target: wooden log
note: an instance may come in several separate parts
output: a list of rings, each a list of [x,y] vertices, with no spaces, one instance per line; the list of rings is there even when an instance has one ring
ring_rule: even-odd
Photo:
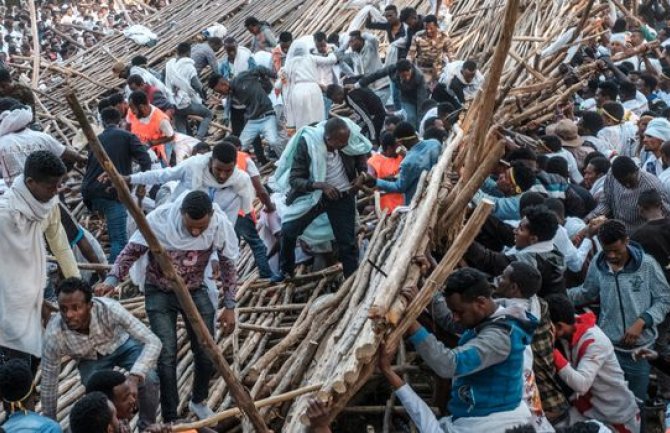
[[[239,323],[238,326],[240,330],[248,330],[256,332],[266,333],[283,334],[287,334],[291,332],[292,327],[278,327],[258,325],[247,323]]]
[[[133,217],[149,248],[164,274],[173,284],[173,290],[178,299],[183,312],[183,316],[188,320],[200,344],[211,358],[230,389],[242,411],[248,416],[256,431],[263,433],[268,433],[269,431],[245,388],[239,383],[209,332],[191,297],[181,277],[176,271],[170,259],[165,250],[154,234],[137,202],[133,199],[127,186],[119,174],[99,141],[88,120],[73,90],[69,89],[66,95],[66,99],[83,130],[91,148],[99,162],[109,176],[116,190],[120,200],[126,207]]]
[[[33,87],[37,87],[39,82],[40,68],[40,44],[38,32],[37,27],[37,20],[35,4],[35,0],[27,0],[28,7],[30,16],[31,26],[31,33],[33,41],[33,50],[32,54],[33,58],[32,83],[31,83]]]

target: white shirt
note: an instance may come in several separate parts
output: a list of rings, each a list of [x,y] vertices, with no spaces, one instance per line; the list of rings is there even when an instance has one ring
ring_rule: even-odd
[[[348,191],[351,187],[349,180],[346,173],[340,152],[336,150],[333,152],[327,152],[326,159],[327,166],[326,167],[326,174],[325,183],[332,186],[342,192]]]
[[[640,165],[641,170],[658,176],[664,171],[663,168],[662,160],[657,158],[652,152],[648,152],[644,161]],[[648,170],[652,169],[653,171]]]
[[[659,181],[660,181],[664,188],[666,192],[666,193],[670,195],[670,167],[662,171],[658,176]]]
[[[583,181],[583,177],[580,172],[578,168],[577,162],[573,154],[565,149],[562,149],[558,152],[552,153],[545,155],[549,158],[555,156],[559,156],[566,160],[570,177],[575,183],[579,184]]]
[[[8,187],[12,184],[15,178],[23,172],[26,159],[32,153],[39,150],[47,150],[59,157],[65,152],[66,147],[50,135],[45,133],[36,131],[27,128],[15,133],[10,133],[0,137],[0,166],[3,178]]]

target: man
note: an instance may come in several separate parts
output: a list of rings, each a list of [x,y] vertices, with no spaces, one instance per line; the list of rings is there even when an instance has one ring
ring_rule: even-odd
[[[603,118],[600,114],[594,111],[587,111],[582,113],[577,125],[579,134],[584,140],[584,146],[590,146],[597,150],[606,148],[607,144],[600,138],[598,138],[598,134],[604,126]]]
[[[199,76],[208,65],[213,73],[218,72],[218,62],[216,54],[223,46],[223,42],[221,38],[217,37],[209,37],[206,42],[197,44],[192,47],[190,57],[194,62],[194,66]]]
[[[595,151],[595,148],[585,145],[585,139],[579,135],[577,123],[569,119],[563,119],[555,124],[554,133],[560,140],[563,148],[572,154],[577,163],[577,168],[581,170],[584,168],[584,162],[587,155]]]
[[[69,278],[57,285],[56,291],[60,313],[51,319],[45,332],[45,340],[41,365],[42,372],[41,393],[43,411],[46,416],[56,419],[58,394],[58,379],[62,357],[67,356],[77,361],[81,381],[84,385],[97,370],[121,367],[129,372],[128,383],[135,392],[140,391],[140,429],[155,422],[158,402],[157,381],[154,370],[161,348],[161,342],[150,330],[116,301],[108,298],[93,298],[93,290],[90,285],[78,278]]]
[[[2,430],[6,433],[36,432],[43,433],[61,433],[61,427],[57,422],[35,412],[35,408],[38,398],[34,383],[34,376],[30,368],[29,364],[19,359],[12,359],[0,365],[0,394],[3,400],[3,408],[6,415],[5,420],[2,424]]]
[[[116,62],[112,68],[112,72],[115,77],[126,80],[132,75],[138,75],[142,77],[144,81],[150,85],[155,87],[163,93],[167,97],[169,102],[175,104],[174,95],[170,89],[157,77],[147,68],[137,65],[126,66],[123,62]],[[126,89],[126,96],[130,92]]]
[[[274,73],[265,68],[258,67],[253,70],[241,73],[232,80],[227,80],[222,76],[214,75],[209,78],[209,87],[227,98],[226,110],[232,119],[235,102],[244,107],[244,126],[239,136],[242,143],[242,150],[248,152],[262,134],[269,146],[278,156],[282,154],[281,142],[277,126],[277,120],[273,105],[268,95],[269,91],[263,84],[270,78],[276,78]],[[264,151],[261,145],[255,150],[259,158],[264,157]]]
[[[488,199],[494,203],[494,207],[492,215],[502,221],[509,220],[513,220],[517,221],[521,219],[521,198],[526,191],[530,191],[536,182],[536,177],[532,169],[520,161],[515,161],[506,169],[500,173],[495,181],[490,176],[485,182],[483,186],[475,195],[472,200],[476,204],[484,199]]]
[[[340,78],[341,68],[339,64],[331,65],[320,62],[316,64],[318,78],[317,82],[322,88],[326,88],[331,85],[340,83]],[[335,51],[335,46],[328,44],[326,34],[323,32],[316,32],[313,36],[315,46],[310,52],[313,56],[326,57]],[[327,105],[325,109],[329,109]]]
[[[118,199],[116,191],[110,190],[109,186],[97,180],[104,171],[93,152],[89,151],[87,168],[82,181],[81,190],[84,201],[89,208],[104,215],[110,244],[109,262],[114,261],[127,242],[127,234],[126,227],[127,215],[125,207]],[[101,117],[105,130],[98,137],[103,147],[119,174],[127,176],[132,173],[132,161],[138,162],[141,171],[148,171],[151,167],[151,159],[146,148],[134,134],[119,128],[121,117],[120,113],[112,107],[102,110]]]
[[[658,336],[657,327],[665,318],[670,309],[670,288],[659,265],[651,256],[647,255],[637,243],[630,242],[624,223],[616,220],[608,220],[599,229],[598,237],[603,249],[591,262],[583,285],[569,290],[568,294],[574,305],[579,306],[600,300],[599,324],[614,346],[617,358],[625,374],[629,389],[642,401],[646,400],[650,368],[649,363],[645,360],[636,360],[630,355],[634,349],[650,347]]]
[[[598,136],[606,146],[596,149],[606,156],[611,158],[612,156],[626,154],[630,148],[632,143],[635,139],[637,129],[633,123],[624,121],[624,109],[622,105],[617,102],[607,102],[602,105],[601,112],[605,126],[598,132]]]
[[[289,31],[285,31],[280,33],[279,38],[279,42],[277,46],[273,48],[271,52],[272,58],[272,65],[275,73],[278,73],[280,69],[284,66],[288,52],[293,41],[293,36]]]
[[[188,125],[188,116],[193,115],[201,117],[195,137],[202,142],[207,135],[213,116],[212,112],[202,103],[205,96],[205,91],[198,77],[198,73],[191,55],[191,44],[183,42],[177,46],[177,57],[167,61],[165,81],[168,88],[174,89],[176,110],[175,115],[175,126],[177,131],[190,135]]]
[[[363,133],[369,138],[371,142],[378,142],[386,115],[386,111],[383,103],[379,97],[371,90],[365,87],[351,89],[340,86],[336,84],[330,84],[326,89],[326,95],[334,104],[343,105],[348,108],[352,115],[356,116],[355,120]]]
[[[103,392],[93,392],[85,395],[73,405],[69,418],[70,429],[72,433],[118,433],[120,427],[116,412],[116,408]]]
[[[658,191],[651,190],[641,193],[637,204],[639,213],[646,222],[631,234],[631,240],[640,244],[646,253],[654,257],[662,268],[668,282],[670,282],[670,270],[668,266],[670,263],[670,218],[664,215],[662,198]]]
[[[641,193],[648,190],[655,190],[660,191],[663,201],[665,215],[670,215],[670,199],[663,189],[657,177],[639,169],[636,163],[630,157],[619,156],[612,163],[610,172],[606,175],[603,188],[603,192],[597,206],[584,220],[588,221],[600,215],[609,216],[623,222],[630,233],[644,223],[637,211],[637,203]]]
[[[629,111],[638,118],[649,109],[647,100],[643,93],[638,91],[636,85],[632,82],[628,80],[620,81],[619,88],[620,98],[624,109]]]
[[[541,407],[535,407],[536,401],[532,399],[527,400],[528,405],[535,416],[534,423],[537,428],[547,428],[541,420],[542,412],[554,424],[567,418],[568,403],[556,378],[556,369],[554,365],[552,329],[548,306],[545,300],[537,296],[542,287],[542,276],[536,268],[525,262],[516,261],[509,264],[501,274],[494,279],[494,296],[500,298],[501,305],[505,307],[520,305],[538,319],[538,325],[533,336],[532,345],[526,349],[531,351],[529,358],[532,358],[531,366],[525,366],[525,369],[530,368],[530,372],[525,372],[527,387],[529,383],[528,376],[534,376],[541,400]],[[528,364],[527,358],[524,365]]]
[[[382,134],[381,143],[381,152],[373,154],[367,161],[369,174],[376,179],[380,179],[393,180],[399,173],[403,156],[398,154],[395,138],[392,133],[386,132]],[[390,215],[396,207],[404,205],[404,195],[401,193],[385,193],[381,195],[379,202],[379,209]]]
[[[645,159],[641,161],[641,168],[645,171],[657,177],[663,172],[664,168],[662,158],[662,152],[661,147],[663,143],[670,140],[670,122],[664,118],[653,118],[648,124],[644,134],[643,143],[645,152]]]
[[[23,174],[17,177],[8,191],[0,197],[0,238],[6,251],[11,253],[3,254],[0,276],[0,333],[0,357],[5,359],[18,358],[26,360],[35,372],[37,367],[36,359],[42,356],[42,319],[48,317],[49,311],[43,304],[44,286],[47,279],[47,260],[43,237],[47,239],[51,252],[57,259],[60,268],[65,277],[80,276],[74,257],[60,220],[60,213],[57,191],[67,171],[61,160],[49,151],[42,150],[32,153],[27,157]]]
[[[36,115],[36,106],[34,94],[31,89],[21,84],[14,82],[11,77],[9,70],[5,68],[0,68],[0,97],[5,97],[12,98],[18,101],[22,104],[30,108],[33,114]]]
[[[160,185],[172,181],[178,181],[169,201],[174,201],[187,191],[204,191],[219,206],[230,222],[234,224],[240,211],[245,215],[251,213],[253,209],[254,190],[249,175],[236,167],[237,157],[237,149],[230,143],[223,142],[216,145],[211,153],[190,157],[174,167],[143,172],[123,177],[128,185]]]
[[[609,103],[616,103],[618,99],[618,87],[616,83],[612,81],[604,81],[599,83],[595,92],[594,98],[595,102],[595,107],[598,111],[602,112],[604,104]]]
[[[571,400],[570,417],[570,424],[593,419],[606,423],[618,432],[640,433],[640,413],[633,394],[627,387],[623,372],[615,355],[615,349],[605,333],[596,324],[596,318],[592,311],[575,317],[575,310],[569,299],[561,295],[551,295],[547,300],[555,334],[562,350],[554,349],[554,362],[560,378],[575,394]]]
[[[407,30],[399,18],[397,6],[390,4],[385,7],[383,15],[386,21],[384,22],[373,22],[370,15],[367,16],[365,23],[365,28],[369,29],[386,31],[387,37],[387,42],[392,43],[397,42],[397,59],[400,60],[405,59],[407,55],[409,45],[406,40]]]
[[[408,54],[408,60],[417,65],[423,74],[426,82],[432,87],[439,78],[446,63],[452,60],[453,56],[453,45],[447,33],[440,30],[436,15],[428,15],[423,19],[424,29],[416,34],[411,43]]]
[[[260,51],[266,51],[271,52],[273,48],[277,45],[277,40],[273,32],[268,23],[259,21],[258,19],[252,16],[253,17],[247,17],[244,22],[244,26],[252,36],[252,44],[250,48],[253,53]]]
[[[569,179],[576,184],[579,184],[584,180],[579,170],[577,161],[573,154],[567,150],[563,148],[561,139],[556,135],[546,135],[540,137],[540,140],[544,146],[550,150],[550,152],[545,154],[549,159],[556,156],[565,160],[567,167],[566,180]]]
[[[659,174],[658,178],[662,185],[665,193],[670,197],[670,142],[664,142],[661,147],[661,157],[663,164],[666,168]]]
[[[379,55],[379,43],[376,37],[368,33],[363,34],[359,31],[353,31],[349,33],[349,47],[353,64],[353,72],[355,77],[359,77],[372,74],[383,68],[383,64]],[[371,88],[376,92],[383,102],[387,101],[389,94],[388,88],[389,84],[389,80],[382,75],[380,80],[376,82],[371,81]]]
[[[214,319],[217,306],[210,297],[204,284],[205,268],[211,263],[212,268],[218,267],[224,307],[218,317],[223,333],[229,335],[235,328],[235,293],[237,281],[236,261],[238,254],[238,246],[233,227],[228,219],[204,191],[193,191],[179,197],[175,201],[160,206],[150,213],[147,218],[149,225],[163,246],[189,291],[190,295],[210,334],[214,335]],[[163,345],[158,361],[158,373],[160,381],[161,413],[165,423],[176,420],[179,400],[177,385],[177,313],[185,315],[173,290],[173,283],[162,271],[142,235],[137,230],[117,259],[112,271],[104,282],[96,288],[96,293],[103,294],[111,292],[116,285],[127,277],[131,266],[147,253],[147,263],[143,270],[146,311],[152,331],[158,336]],[[206,404],[210,379],[214,371],[213,363],[196,337],[188,319],[184,321],[194,359],[193,392],[188,408],[201,420],[213,414]]]
[[[172,150],[170,144],[174,142],[175,138],[175,133],[172,127],[169,117],[159,109],[149,103],[147,95],[142,91],[135,91],[131,93],[129,100],[129,110],[126,119],[130,127],[130,132],[137,136],[142,143],[154,151],[165,167],[169,165]]]
[[[609,170],[610,170],[610,163],[608,159],[602,156],[600,157],[595,157],[589,160],[584,169],[583,182],[584,187],[589,189],[589,192],[598,203],[604,191],[604,183]]]
[[[446,419],[446,431],[457,433],[478,432],[503,433],[509,428],[530,422],[531,414],[522,399],[524,351],[531,342],[537,322],[535,318],[520,312],[511,316],[510,311],[498,307],[492,297],[492,290],[485,274],[471,268],[460,268],[448,277],[443,293],[450,311],[453,322],[465,329],[456,348],[448,349],[416,321],[408,329],[409,339],[421,357],[436,374],[443,378],[453,378],[450,401],[448,407],[451,417]]]
[[[468,101],[472,101],[483,84],[484,76],[478,69],[476,62],[471,60],[450,62],[440,77],[439,83],[433,91],[433,98],[439,102],[449,102],[455,107],[461,107]]]
[[[499,275],[511,263],[515,261],[525,262],[537,268],[542,276],[542,286],[537,295],[544,297],[552,293],[565,293],[565,284],[564,275],[565,267],[564,258],[554,245],[553,240],[558,229],[557,215],[544,206],[539,206],[531,206],[524,209],[524,217],[514,231],[514,247],[507,250],[503,253],[490,250],[475,242],[470,246],[464,256],[465,260],[472,266],[492,275]]]
[[[218,73],[228,80],[232,80],[236,75],[246,71],[254,69],[256,66],[255,60],[252,52],[247,48],[239,45],[234,37],[227,37],[224,41],[225,56],[219,66]],[[239,132],[232,131],[234,135],[239,135]]]
[[[127,85],[132,92],[137,91],[143,91],[147,96],[149,104],[158,108],[171,118],[174,116],[175,107],[163,93],[156,87],[149,84],[139,75],[130,75],[127,80]],[[120,113],[125,117],[125,113]]]
[[[421,72],[407,60],[401,60],[397,63],[383,68],[373,73],[360,78],[355,87],[357,88],[366,87],[378,80],[388,76],[400,92],[400,102],[407,121],[416,129],[418,119],[419,111],[428,97],[428,91],[426,82]]]
[[[367,170],[365,157],[372,147],[369,141],[360,133],[360,129],[353,122],[340,118],[333,118],[314,127],[308,126],[300,129],[287,146],[286,152],[293,158],[281,159],[275,175],[281,190],[286,193],[287,212],[282,216],[282,234],[280,252],[280,270],[283,278],[292,276],[295,266],[295,250],[297,239],[314,220],[325,212],[337,243],[345,278],[354,273],[358,266],[358,256],[355,235],[356,201],[355,193],[359,186],[357,182],[358,175]]]
[[[419,139],[413,126],[407,122],[401,122],[395,127],[394,134],[397,143],[408,149],[399,168],[399,174],[394,180],[376,179],[370,186],[375,186],[381,191],[389,193],[404,193],[404,202],[407,204],[411,203],[417,188],[422,172],[429,171],[438,161],[442,145],[439,141],[433,139],[423,140]]]

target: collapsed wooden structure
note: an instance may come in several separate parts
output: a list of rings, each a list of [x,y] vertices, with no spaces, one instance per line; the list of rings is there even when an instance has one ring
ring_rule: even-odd
[[[372,375],[380,342],[401,340],[402,333],[428,303],[461,258],[492,207],[484,201],[468,218],[465,214],[471,198],[504,153],[503,127],[522,128],[527,122],[548,120],[557,104],[571,96],[596,68],[590,64],[574,71],[575,84],[565,81],[560,67],[570,46],[597,37],[601,32],[599,21],[590,19],[605,9],[591,0],[569,2],[514,0],[462,0],[453,6],[450,31],[458,48],[458,58],[477,58],[486,77],[485,86],[475,98],[447,143],[437,165],[423,178],[409,210],[378,218],[373,215],[362,216],[361,226],[369,228],[359,237],[368,243],[358,272],[342,283],[338,266],[312,273],[303,273],[287,283],[278,284],[257,280],[250,248],[244,248],[238,267],[243,282],[238,291],[238,327],[231,337],[216,336],[217,345],[255,400],[271,397],[276,404],[260,408],[260,413],[273,428],[292,433],[303,431],[308,421],[304,415],[308,395],[286,402],[285,392],[311,386],[319,390],[312,396],[331,402],[331,419],[335,418]],[[155,47],[138,49],[120,36],[111,37],[66,65],[55,67],[46,65],[41,80],[56,83],[47,93],[40,93],[40,116],[67,141],[79,130],[64,103],[65,77],[86,107],[93,107],[101,91],[121,83],[110,74],[113,62],[142,52],[154,66],[165,62],[178,42],[189,39],[215,20],[227,26],[233,35],[243,38],[243,18],[254,15],[270,21],[278,30],[291,29],[296,35],[344,29],[353,15],[339,0],[291,0],[279,3],[268,0],[244,1],[240,0],[192,2],[185,0],[173,3],[146,22],[162,39]],[[70,406],[83,393],[73,361],[64,362],[59,385],[59,417],[65,425]],[[178,376],[182,410],[186,406],[193,372],[192,356],[184,327],[179,328]],[[399,293],[403,287],[421,284],[421,270],[413,259],[428,249],[440,249],[443,257],[435,270],[424,281],[418,296],[409,304]],[[236,405],[225,382],[219,377],[212,381],[208,406],[219,412]],[[142,297],[121,301],[137,318],[146,319]],[[246,419],[230,424],[231,428],[252,431]],[[562,34],[567,43],[554,49],[552,45]],[[428,6],[418,1],[400,1],[402,5]],[[401,346],[399,362],[403,368],[406,354]],[[461,173],[457,182],[451,182],[453,172]]]

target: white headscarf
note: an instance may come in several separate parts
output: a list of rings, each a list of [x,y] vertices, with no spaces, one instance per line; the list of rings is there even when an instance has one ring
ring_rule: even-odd
[[[18,131],[27,127],[32,122],[33,118],[32,110],[28,107],[24,107],[22,108],[7,110],[1,113],[0,114],[0,137]]]

